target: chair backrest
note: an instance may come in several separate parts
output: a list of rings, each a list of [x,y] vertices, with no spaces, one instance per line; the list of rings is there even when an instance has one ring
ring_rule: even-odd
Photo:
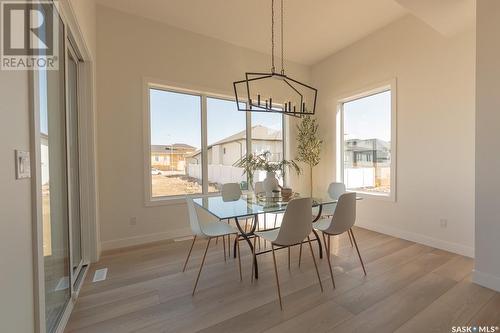
[[[223,201],[235,201],[241,198],[242,192],[239,184],[237,183],[227,183],[222,185],[221,193],[222,195]]]
[[[329,228],[325,231],[330,234],[340,234],[345,232],[352,228],[355,222],[356,218],[356,193],[352,192],[342,194],[339,198]]]
[[[263,182],[256,182],[254,186],[254,193],[256,194],[260,193],[265,192],[265,191],[264,187]]]
[[[328,193],[330,197],[331,198],[337,200],[338,200],[341,195],[345,193],[346,193],[346,188],[344,183],[335,182],[331,182],[328,188]]]
[[[287,206],[278,235],[274,244],[285,246],[297,244],[303,241],[312,231],[312,198],[298,198],[290,201]]]
[[[203,236],[202,226],[201,226],[193,199],[189,197],[186,197],[186,202],[188,210],[188,213],[189,223],[193,234],[197,236]]]

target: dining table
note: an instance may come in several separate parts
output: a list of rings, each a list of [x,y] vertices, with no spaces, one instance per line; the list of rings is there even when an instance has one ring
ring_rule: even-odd
[[[247,243],[252,253],[256,253],[253,258],[254,262],[254,276],[258,280],[258,269],[257,256],[272,251],[269,250],[254,252],[253,246],[251,239],[256,236],[254,234],[259,223],[259,215],[270,213],[282,213],[285,211],[289,201],[300,196],[297,192],[289,198],[277,197],[267,197],[251,192],[242,194],[238,199],[229,200],[221,195],[214,195],[201,197],[193,199],[194,203],[214,216],[221,221],[227,221],[234,220],[237,227],[240,233],[234,242],[233,249],[233,253],[236,258],[236,246],[238,241],[243,240]],[[317,207],[317,213],[311,215],[311,223],[315,222],[321,218],[323,207],[327,205],[335,205],[338,200],[325,195],[325,197],[312,197],[312,208]],[[323,251],[321,242],[318,233],[313,229],[314,236],[318,246],[319,257],[323,258]],[[251,219],[251,226],[248,231],[242,222]]]

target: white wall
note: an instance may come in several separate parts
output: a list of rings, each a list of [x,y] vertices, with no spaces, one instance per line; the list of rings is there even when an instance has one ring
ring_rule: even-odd
[[[232,82],[242,78],[245,71],[266,70],[270,67],[270,57],[263,54],[146,19],[98,6],[97,31],[97,42],[98,134],[99,185],[101,236],[103,249],[125,246],[189,234],[186,209],[183,204],[149,207],[145,207],[142,118],[143,106],[143,79],[148,77],[185,87],[232,95]],[[288,64],[290,74],[309,82],[309,69],[303,66]],[[132,217],[137,217],[137,224],[132,226],[129,222]]]
[[[386,80],[397,78],[397,202],[368,199],[359,203],[357,223],[379,231],[471,256],[473,255],[474,216],[474,48],[474,31],[467,31],[451,37],[442,36],[412,16],[406,16],[321,62],[313,67],[313,80],[319,91],[319,107],[318,116],[321,133],[325,141],[322,163],[316,168],[314,185],[316,193],[326,191],[327,184],[335,179],[335,121],[337,97]],[[440,219],[448,219],[448,228],[440,228]]]
[[[2,157],[0,161],[0,263],[1,270],[0,277],[0,332],[34,332],[33,271],[31,204],[31,184],[29,179],[15,180],[15,166],[14,149],[30,151],[28,88],[28,73],[24,71],[0,71],[0,133],[2,133],[0,143],[0,153]]]
[[[500,86],[500,43],[498,37],[498,31],[500,31],[500,3],[496,0],[482,0],[477,2],[477,41],[476,80],[477,84],[476,91],[476,200],[475,252],[476,255],[474,281],[490,288],[500,291],[500,241],[500,207],[500,177],[497,172],[500,168],[500,156],[498,149],[500,138],[500,115],[499,111],[500,97],[498,90]]]

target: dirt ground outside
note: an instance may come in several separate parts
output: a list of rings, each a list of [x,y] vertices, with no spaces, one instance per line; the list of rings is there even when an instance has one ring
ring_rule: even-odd
[[[197,179],[188,176],[182,175],[173,175],[169,176],[163,175],[152,175],[152,193],[153,197],[164,196],[176,195],[195,194],[202,194],[202,186],[201,182]],[[209,192],[214,192],[218,191],[217,187],[213,184],[209,184]]]

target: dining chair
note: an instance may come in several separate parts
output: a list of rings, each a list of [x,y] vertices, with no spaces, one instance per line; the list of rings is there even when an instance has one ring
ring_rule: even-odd
[[[221,189],[221,193],[223,201],[234,201],[239,200],[242,194],[242,191],[239,183],[226,183],[222,185]],[[231,244],[230,236],[228,236],[228,243],[227,241],[228,246],[229,256],[231,251],[230,248],[231,248],[230,244]],[[228,225],[230,223],[230,219],[228,219],[227,221]],[[216,239],[216,245],[218,242],[218,236]],[[223,238],[223,242],[225,241]]]
[[[264,213],[264,230],[268,229],[267,228],[267,215],[274,215],[274,224],[273,228],[276,228],[278,214],[279,215],[282,213]],[[255,194],[257,194],[265,192],[263,183],[261,180],[260,182],[256,182],[254,186],[254,190]]]
[[[353,192],[349,193],[345,193],[340,195],[334,212],[332,218],[323,218],[312,224],[312,227],[317,230],[322,232],[324,242],[327,253],[327,260],[334,289],[335,285],[330,257],[331,256],[330,249],[330,237],[342,234],[346,232],[351,236],[359,258],[364,273],[366,276],[366,271],[354,234],[352,228],[354,226],[356,218],[356,193]]]
[[[330,183],[327,191],[330,197],[331,198],[337,200],[338,200],[341,195],[345,193],[346,193],[346,187],[344,183],[338,182],[333,182],[331,183]]]
[[[280,309],[283,310],[280,286],[275,253],[275,246],[279,249],[287,247],[289,251],[290,246],[301,244],[306,238],[309,245],[321,291],[323,292],[323,288],[316,261],[310,238],[310,234],[312,230],[311,216],[312,210],[312,198],[300,198],[294,199],[289,202],[285,211],[280,228],[265,231],[255,232],[253,251],[254,258],[255,258],[255,244],[257,236],[271,243],[274,267],[277,286]],[[254,260],[252,262],[252,282],[254,277],[253,270]]]
[[[341,195],[345,193],[346,193],[346,187],[344,183],[340,182],[331,182],[328,187],[327,192],[329,197],[334,200],[338,200]],[[330,204],[323,206],[323,210],[324,212],[323,216],[327,216],[329,217],[333,216],[333,214],[335,210],[337,204],[335,202],[334,204]],[[352,248],[353,242],[350,233],[348,233],[348,237]]]
[[[334,200],[338,200],[341,194],[346,193],[346,188],[344,183],[336,182],[331,182],[328,187],[327,192],[328,197]],[[336,204],[334,203],[332,204],[323,205],[322,210],[322,216],[332,216],[336,206]]]
[[[187,197],[186,200],[188,211],[188,216],[191,229],[194,236],[193,241],[190,248],[182,271],[184,272],[185,270],[194,245],[197,238],[208,238],[207,244],[204,253],[193,290],[192,295],[194,295],[200,276],[211,240],[217,237],[233,235],[238,235],[238,231],[237,228],[229,224],[218,221],[215,217],[212,218],[208,217],[203,220],[200,219],[192,198]],[[242,279],[240,252],[239,242],[237,242],[238,261],[240,278],[241,281]],[[225,241],[224,243],[224,258],[226,261],[225,246]]]
[[[241,188],[239,183],[227,183],[223,184],[221,190],[221,194],[224,202],[225,201],[233,201],[237,200],[241,197],[242,193]]]

